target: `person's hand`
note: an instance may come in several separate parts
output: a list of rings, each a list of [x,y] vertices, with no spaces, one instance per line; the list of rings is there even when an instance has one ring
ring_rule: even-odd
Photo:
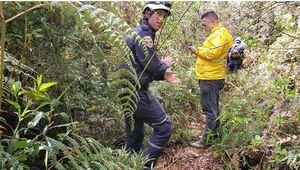
[[[170,83],[174,84],[181,83],[181,79],[177,78],[175,74],[171,72],[165,72],[164,77],[165,80]]]
[[[174,63],[173,58],[169,57],[167,57],[161,60],[163,61],[161,62],[165,63],[166,66],[169,67]]]
[[[195,53],[196,49],[193,45],[189,45],[188,48],[191,53]]]

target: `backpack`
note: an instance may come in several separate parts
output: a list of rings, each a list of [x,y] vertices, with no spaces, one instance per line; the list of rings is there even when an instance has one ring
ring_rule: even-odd
[[[244,56],[244,49],[248,48],[247,47],[247,46],[243,41],[241,38],[242,37],[237,37],[234,41],[234,43],[231,48],[227,51],[226,60],[227,68],[230,73],[236,72],[242,67]]]

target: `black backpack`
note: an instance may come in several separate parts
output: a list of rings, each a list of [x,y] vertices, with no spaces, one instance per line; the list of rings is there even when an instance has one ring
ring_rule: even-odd
[[[227,68],[230,73],[236,72],[242,67],[244,56],[244,49],[248,48],[247,47],[247,46],[242,40],[240,37],[237,37],[234,41],[234,43],[230,49],[227,52],[226,58]]]

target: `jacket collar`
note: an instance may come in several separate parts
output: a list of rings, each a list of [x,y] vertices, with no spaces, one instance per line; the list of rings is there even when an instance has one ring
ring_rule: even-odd
[[[212,33],[221,28],[221,27],[225,27],[220,23],[219,24],[212,29],[211,29],[210,33]]]
[[[146,19],[142,19],[140,23],[141,26],[143,30],[147,31],[151,32],[150,33],[153,37],[154,38],[155,37],[155,33],[156,31],[151,27]]]

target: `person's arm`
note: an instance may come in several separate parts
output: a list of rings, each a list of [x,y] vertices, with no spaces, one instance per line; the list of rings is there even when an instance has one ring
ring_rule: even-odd
[[[225,49],[228,43],[229,43],[226,36],[221,33],[223,32],[220,31],[215,33],[214,33],[208,37],[208,38],[203,44],[203,46],[196,49],[195,48],[195,52],[196,56],[201,58],[205,60],[211,60],[216,59],[220,57],[224,51],[224,47]]]
[[[149,72],[150,74],[154,75],[154,80],[165,80],[171,83],[181,83],[181,81],[179,78],[178,79],[174,73],[167,71],[168,67],[172,65],[173,63],[173,59],[169,57],[166,58],[162,61],[156,56],[155,51],[156,53],[156,48],[154,47],[152,39],[149,39],[149,37],[143,37],[144,41],[147,47],[148,52],[148,56],[145,52],[141,45],[137,45],[134,47],[135,49],[138,62],[140,62],[144,68],[146,67],[145,71]]]
[[[146,71],[153,75],[154,75],[155,79],[158,80],[164,80],[164,75],[168,67],[167,65],[160,61],[160,59],[156,56],[155,51],[156,53],[156,48],[146,43],[147,47],[146,49],[148,52],[148,56],[144,51],[144,50],[141,45],[136,44],[135,49],[136,54],[138,61],[142,66],[144,69],[146,66]]]

